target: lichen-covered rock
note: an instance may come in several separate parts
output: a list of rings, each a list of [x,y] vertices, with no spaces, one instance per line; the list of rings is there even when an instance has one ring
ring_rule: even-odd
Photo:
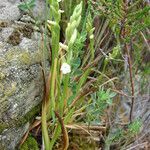
[[[33,13],[34,17],[40,17],[40,19],[45,19],[46,18],[46,14],[45,9],[46,11],[46,4],[44,0],[36,0],[35,3],[35,7],[33,9]]]
[[[18,20],[20,17],[21,16],[18,6],[20,2],[20,0],[0,0],[0,20]]]
[[[43,77],[41,69],[40,62],[43,61],[43,51],[39,50],[39,46],[41,39],[41,34],[34,30],[35,26],[30,23],[35,23],[34,17],[39,20],[44,19],[45,1],[41,0],[35,0],[35,6],[32,10],[34,18],[27,15],[29,14],[24,15],[25,12],[21,11],[18,6],[24,2],[20,0],[0,0],[0,150],[13,150],[29,127],[29,122],[35,115],[39,113],[40,109],[39,103],[41,103],[43,96]],[[48,71],[49,65],[48,61],[45,61],[46,58],[44,58],[46,69]]]
[[[40,107],[38,106],[42,100],[43,96],[43,77],[41,68],[40,64],[43,60],[43,54],[42,50],[39,50],[39,44],[41,40],[40,33],[36,32],[32,29],[29,30],[32,26],[29,27],[29,24],[24,24],[24,25],[17,23],[11,23],[7,22],[7,26],[2,27],[0,31],[0,145],[7,150],[13,150],[18,143],[20,139],[27,130],[28,126],[24,125],[36,114],[40,111]],[[46,61],[47,70],[48,72],[49,65],[48,61]],[[28,27],[28,30],[27,30],[23,29]]]
[[[20,10],[18,6],[21,4],[23,4],[25,2],[30,2],[30,0],[23,0],[25,1],[19,0],[0,0],[0,20],[7,20],[12,21],[21,19],[22,15],[24,12]],[[35,6],[30,10],[33,14],[34,17],[40,19],[44,19],[45,17],[45,11],[46,5],[46,1],[42,0],[35,0]]]
[[[29,127],[29,123],[26,123],[26,124],[19,127],[9,128],[11,129],[5,129],[1,135],[0,136],[0,149],[3,150],[11,150],[15,149],[16,145],[17,142],[18,144],[18,141],[22,138],[22,134],[23,136]]]

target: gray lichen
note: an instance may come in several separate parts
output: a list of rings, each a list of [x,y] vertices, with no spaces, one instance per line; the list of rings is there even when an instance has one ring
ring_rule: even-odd
[[[43,58],[43,52],[39,50],[39,42],[41,38],[40,33],[38,33],[38,38],[34,36],[34,32],[30,38],[25,36],[20,29],[20,25],[11,24],[7,24],[7,26],[4,26],[0,32],[3,32],[3,37],[2,38],[0,33],[0,39],[3,39],[0,43],[0,102],[0,146],[4,148],[13,150],[16,145],[22,137],[27,129],[27,127],[22,131],[21,129],[37,115],[40,111],[40,104],[43,98],[43,77],[40,64],[42,61],[46,62],[46,72],[49,72],[49,62],[45,59],[47,59],[49,55],[47,53],[46,58]],[[8,38],[10,41],[10,36],[5,36],[4,28],[7,31],[7,28],[13,28],[13,35],[17,28],[17,33],[19,36],[19,41],[15,43],[8,43]],[[11,141],[11,145],[7,144]],[[14,135],[16,137],[13,139]],[[6,136],[6,139],[3,138]]]

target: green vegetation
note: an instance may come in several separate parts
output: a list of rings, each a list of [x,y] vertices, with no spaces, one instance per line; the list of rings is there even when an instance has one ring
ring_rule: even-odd
[[[29,11],[33,10],[32,9],[35,5],[35,0],[27,0],[29,1],[25,1],[18,6],[20,10],[25,11],[23,12]]]
[[[34,137],[30,136],[27,138],[27,139],[19,149],[20,150],[39,150],[37,141],[36,141]]]
[[[32,122],[35,116],[38,115],[39,112],[41,108],[40,109],[40,105],[36,106],[31,110],[23,117],[19,117],[13,120],[8,123],[0,122],[0,133],[2,133],[5,129],[9,129],[10,127],[13,128],[11,127],[16,127],[16,128],[21,126],[28,122]]]
[[[148,42],[150,21],[149,16],[150,7],[147,3],[141,0],[130,1],[124,0],[87,0],[73,0],[46,0],[47,7],[46,11],[44,30],[42,33],[43,39],[43,56],[44,61],[42,62],[43,68],[43,75],[45,75],[44,65],[45,67],[45,51],[51,52],[51,56],[50,60],[51,64],[49,76],[48,80],[45,79],[45,96],[42,105],[42,117],[41,121],[43,144],[46,150],[51,150],[58,145],[64,150],[69,149],[69,138],[73,139],[70,133],[75,129],[79,136],[83,131],[93,139],[93,131],[97,131],[101,141],[101,148],[108,150],[113,149],[124,149],[134,141],[136,136],[140,133],[142,125],[142,118],[135,117],[134,107],[139,95],[146,94],[142,91],[137,90],[138,85],[136,81],[140,77],[140,86],[148,87],[147,83],[148,79],[150,62],[146,56],[150,56],[150,47]],[[35,1],[30,1],[19,6],[22,11],[32,10]],[[28,55],[24,55],[21,60],[28,63]],[[124,106],[126,103],[130,103],[127,115]]]

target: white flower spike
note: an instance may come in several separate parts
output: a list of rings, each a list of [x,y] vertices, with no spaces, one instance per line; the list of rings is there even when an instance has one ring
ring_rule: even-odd
[[[69,64],[65,63],[63,63],[60,70],[61,70],[63,74],[67,74],[71,72],[71,66]]]

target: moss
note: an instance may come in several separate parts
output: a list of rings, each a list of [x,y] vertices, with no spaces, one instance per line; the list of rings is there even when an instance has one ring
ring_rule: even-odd
[[[1,132],[9,126],[6,124],[6,123],[0,122],[0,133],[3,133]]]
[[[23,117],[19,119],[18,120],[17,125],[19,126],[26,123],[27,122],[32,121],[30,120],[34,119],[34,115],[35,116],[39,113],[41,108],[40,105],[38,105],[36,106]]]
[[[15,93],[17,86],[16,88],[17,83],[16,82],[12,82],[14,83],[11,83],[11,87],[7,87],[9,88],[5,89],[5,93],[3,94],[7,97],[9,97]]]
[[[29,53],[27,52],[23,52],[25,53],[21,53],[19,57],[19,59],[22,64],[26,64],[27,65],[31,64],[31,57]]]
[[[0,66],[5,66],[6,65],[5,60],[0,60]],[[1,59],[2,59],[2,58],[1,57]]]
[[[6,148],[0,140],[0,146],[1,150],[8,150]]]
[[[28,122],[32,121],[33,118],[34,120],[34,116],[36,116],[39,112],[41,107],[39,106],[41,105],[38,105],[36,106],[23,117],[17,118],[13,120],[9,121],[9,123],[1,122],[0,123],[0,133],[2,133],[4,129],[7,129],[15,127],[15,128],[19,127]]]
[[[15,60],[13,59],[17,59],[18,63],[18,65],[31,65],[37,63],[39,63],[41,61],[42,53],[38,52],[38,51],[34,53],[30,54],[32,53],[30,53],[26,50],[23,51],[18,49],[19,48],[13,48],[15,49],[11,49],[6,53],[5,57],[6,61],[4,62],[8,61],[9,62]],[[1,65],[1,60],[0,63]]]
[[[5,78],[5,74],[1,72],[0,73],[0,80],[3,80]]]
[[[12,44],[14,46],[18,45],[21,41],[21,37],[20,33],[16,28],[9,37],[7,41],[7,43]]]
[[[42,55],[40,52],[36,52],[32,54],[31,54],[28,52],[22,52],[18,57],[18,59],[21,63],[21,65],[25,64],[26,65],[30,65],[35,64],[41,62],[41,61],[42,57],[41,59]]]
[[[19,149],[20,150],[28,150],[28,146],[27,141],[25,142],[24,143]]]
[[[2,83],[0,83],[0,88],[2,92],[4,89],[4,87]]]
[[[15,56],[19,55],[18,54],[18,51],[15,49],[9,49],[5,56],[6,60],[9,61],[10,61],[15,58]]]
[[[30,136],[29,136],[22,146],[18,149],[21,150],[39,150],[37,141],[36,141],[34,137]]]
[[[72,135],[70,138],[70,142],[71,140],[68,150],[76,149],[85,150],[83,149],[89,150],[93,150],[98,149],[98,146],[96,142],[92,140],[89,140],[91,139],[87,137],[80,135],[82,136]]]

